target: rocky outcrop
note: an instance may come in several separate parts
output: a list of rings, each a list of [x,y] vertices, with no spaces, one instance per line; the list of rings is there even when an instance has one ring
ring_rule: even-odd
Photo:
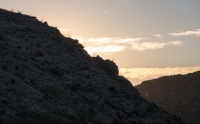
[[[200,96],[199,98],[200,90],[200,71],[196,72],[185,75],[181,75],[167,76],[152,80],[142,82],[140,85],[136,86],[135,87],[140,90],[139,91],[143,97],[147,99],[148,101],[156,103],[159,106],[165,109],[171,113],[183,118],[181,119],[189,124],[199,124],[200,122]]]
[[[109,60],[104,60],[98,56],[94,58],[89,56],[78,41],[65,37],[54,27],[48,26],[47,22],[40,22],[34,17],[29,16],[0,9],[0,93],[0,123],[3,124],[53,124],[57,123],[62,124],[115,124],[121,123],[126,124],[145,124],[149,123],[176,124],[182,123],[181,120],[170,114],[166,111],[159,108],[154,104],[148,102],[142,98],[136,89],[132,86],[130,82],[123,77],[118,75],[118,68],[115,63]]]
[[[92,57],[93,61],[95,61],[95,62],[99,67],[103,69],[105,73],[109,75],[114,77],[118,76],[119,72],[118,67],[113,61],[106,59],[108,60],[104,60],[99,56],[97,55],[96,57]]]

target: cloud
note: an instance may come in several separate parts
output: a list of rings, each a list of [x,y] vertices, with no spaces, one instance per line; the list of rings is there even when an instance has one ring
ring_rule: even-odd
[[[89,38],[87,41],[94,44],[95,45],[99,45],[110,44],[112,42],[112,38],[103,37],[101,38]]]
[[[159,77],[173,75],[182,74],[186,74],[194,72],[200,70],[200,66],[193,66],[195,67],[191,66],[193,67],[176,67],[172,68],[174,67],[158,68],[119,68],[119,70],[120,74],[125,76],[126,77],[131,80],[136,80],[136,79],[141,82],[132,82],[133,85],[136,85],[140,83],[145,80],[147,80],[154,79]]]
[[[106,14],[109,12],[105,11],[102,13]]]
[[[161,34],[155,34],[154,36],[158,38],[163,39],[165,37]]]
[[[184,43],[181,41],[171,41],[167,42],[133,42],[132,45],[132,49],[134,50],[141,51],[149,49],[153,50],[154,49],[159,49],[163,48],[167,46],[171,46],[169,45],[174,46],[180,46]]]
[[[103,46],[90,46],[83,48],[91,55],[95,53],[99,53],[112,52],[117,52],[125,50],[127,48],[125,46],[111,45],[107,45]]]
[[[126,38],[124,39],[120,38],[117,38],[113,39],[113,42],[116,43],[130,43],[144,39],[145,38]]]
[[[139,51],[141,51],[145,50],[150,49],[150,50],[163,48],[167,46],[180,46],[184,43],[182,41],[178,41],[162,42],[144,42],[141,40],[147,39],[149,38],[144,38],[140,37],[136,38],[126,37],[108,37],[90,38],[85,38],[76,36],[75,38],[80,40],[78,41],[83,44],[85,48],[85,49],[90,55],[94,53],[103,53],[107,52],[111,53],[114,52],[118,52],[126,50],[131,50],[131,49]]]
[[[104,11],[99,13],[103,14],[108,14],[110,12],[106,11]]]
[[[90,55],[96,53],[114,52],[118,52],[126,50],[127,46],[136,41],[138,41],[144,38],[136,38],[124,37],[126,38],[119,37],[115,37],[111,38],[107,37],[101,37],[99,38],[88,38],[85,43],[86,44],[87,44],[85,48],[85,49]]]
[[[200,29],[195,29],[197,30],[191,31],[180,32],[178,33],[179,32],[169,33],[169,35],[174,36],[198,36],[196,37],[200,36]]]
[[[96,45],[100,45],[113,44],[117,44],[130,43],[144,39],[145,38],[130,38],[128,37],[124,38],[118,37],[110,38],[106,37],[102,37],[100,38],[90,38],[89,37],[88,42],[92,42],[96,44]]]

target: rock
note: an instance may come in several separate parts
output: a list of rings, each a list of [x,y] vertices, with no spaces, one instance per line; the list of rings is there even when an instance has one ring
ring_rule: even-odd
[[[105,73],[109,74],[111,76],[117,76],[119,73],[118,67],[113,61],[106,59],[108,60],[104,60],[99,56],[98,55],[95,57],[93,57],[93,59],[97,65],[103,69]]]

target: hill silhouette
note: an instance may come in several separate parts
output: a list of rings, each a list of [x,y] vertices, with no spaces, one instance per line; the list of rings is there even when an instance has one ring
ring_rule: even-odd
[[[189,124],[199,124],[200,122],[200,75],[200,71],[199,71],[185,75],[181,75],[167,76],[156,79],[151,80],[142,82],[140,85],[136,86],[135,87],[140,90],[139,91],[143,97],[147,99],[147,100],[155,103],[159,106],[163,107],[164,108],[169,112],[181,117],[183,121],[187,122]]]
[[[0,93],[0,124],[66,124],[70,123],[75,124],[117,124],[121,123],[126,124],[148,124],[146,123],[178,124],[182,123],[180,119],[142,98],[136,89],[132,86],[130,82],[123,77],[118,75],[118,66],[112,61],[108,60],[104,60],[100,57],[90,57],[81,44],[76,40],[63,36],[57,28],[49,26],[47,22],[40,22],[35,17],[0,9]]]

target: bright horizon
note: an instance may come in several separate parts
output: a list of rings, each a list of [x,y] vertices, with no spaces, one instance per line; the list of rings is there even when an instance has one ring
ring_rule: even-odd
[[[15,12],[19,11],[23,14],[28,14],[36,17],[41,21],[47,21],[50,26],[58,27],[62,34],[79,40],[84,46],[90,55],[98,55],[105,59],[112,59],[118,66],[121,74],[128,78],[134,86],[145,80],[148,80],[168,75],[185,74],[200,70],[200,14],[199,16],[200,8],[200,0],[175,0],[177,1],[169,0],[154,0],[145,2],[141,0],[83,0],[47,0],[49,1],[31,0],[26,1],[24,0],[1,0],[0,5],[1,9],[12,10]]]

